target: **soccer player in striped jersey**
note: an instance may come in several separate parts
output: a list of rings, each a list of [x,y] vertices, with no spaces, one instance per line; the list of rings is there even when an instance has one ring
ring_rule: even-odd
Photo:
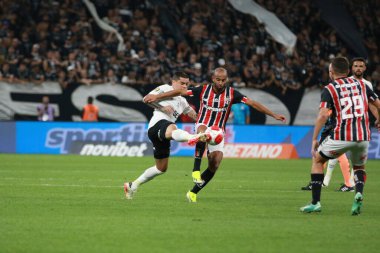
[[[197,133],[202,133],[206,131],[207,127],[216,126],[224,129],[229,116],[232,104],[239,103],[244,103],[254,108],[258,111],[270,116],[277,120],[285,122],[285,118],[283,115],[277,114],[258,102],[252,100],[233,88],[234,87],[227,86],[228,78],[227,70],[223,68],[216,68],[213,73],[212,78],[212,83],[198,87],[190,88],[187,90],[175,90],[157,95],[151,95],[145,99],[149,102],[154,102],[161,99],[180,95],[195,96],[199,97],[200,101],[200,107],[198,112],[198,116],[196,124],[196,129]],[[196,178],[196,183],[191,191],[186,194],[187,199],[191,202],[197,202],[197,193],[207,185],[214,176],[223,158],[224,140],[219,145],[207,145],[208,149],[208,168],[200,176],[200,171],[199,169],[202,155],[205,149],[205,144],[201,145],[197,144],[196,151],[195,167],[198,167],[199,178]]]
[[[367,80],[363,77],[366,69],[366,62],[364,58],[360,57],[356,57],[351,60],[351,68],[352,76],[350,76],[350,77],[360,81],[362,81],[372,90],[373,90],[373,86],[371,82]],[[371,104],[369,104],[369,108],[371,112],[376,119],[379,119],[379,115],[377,110],[375,106]]]
[[[360,57],[356,57],[351,60],[351,68],[352,76],[349,77],[357,80],[362,81],[373,91],[373,86],[371,82],[363,78],[363,76],[366,69],[366,62],[364,58]],[[354,191],[354,189],[351,176],[349,172],[349,164],[346,155],[343,155],[338,158],[340,165],[345,165],[341,168],[345,183],[340,187],[339,191]],[[328,163],[325,176],[324,175],[323,187],[328,185],[337,160],[332,158]],[[376,108],[373,104],[369,103],[369,108],[371,112],[377,120],[379,117],[378,112]]]
[[[332,82],[324,87],[322,93],[319,114],[317,118],[314,130],[312,142],[312,150],[313,160],[311,170],[312,196],[312,203],[300,208],[300,211],[308,213],[321,211],[320,197],[323,178],[323,165],[327,160],[336,158],[350,150],[354,172],[355,190],[356,192],[351,210],[352,215],[357,215],[360,213],[363,199],[363,190],[366,179],[365,164],[367,159],[370,136],[369,118],[368,111],[368,103],[373,103],[380,112],[380,101],[375,93],[366,85],[361,81],[347,77],[349,70],[349,61],[344,57],[335,57],[329,66],[329,74]],[[335,124],[330,135],[319,145],[317,138],[321,129],[329,117],[329,110],[332,110],[332,115],[335,119]],[[376,120],[375,125],[380,131],[380,121]]]
[[[160,175],[167,171],[170,152],[170,142],[172,139],[179,142],[185,142],[196,143],[200,141],[203,142],[207,140],[207,135],[203,133],[194,135],[187,132],[176,127],[175,122],[182,113],[186,114],[196,122],[197,114],[193,108],[188,103],[184,97],[177,96],[170,99],[157,102],[148,102],[144,99],[147,104],[155,109],[148,126],[148,136],[152,143],[154,151],[155,165],[145,170],[137,179],[132,182],[126,182],[124,185],[124,191],[127,199],[132,199],[134,194],[140,185],[149,181],[159,175]],[[189,83],[189,78],[187,74],[182,72],[176,72],[172,79],[172,85],[165,84],[158,87],[148,94],[158,94],[173,90],[186,90]]]

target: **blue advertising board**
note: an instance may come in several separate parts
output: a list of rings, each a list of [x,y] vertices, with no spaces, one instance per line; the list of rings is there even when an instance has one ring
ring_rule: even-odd
[[[120,156],[125,154],[134,155],[152,155],[152,147],[147,135],[147,123],[98,123],[76,122],[0,122],[0,152],[5,153],[34,154],[72,154],[70,153],[89,155],[116,155]],[[226,126],[225,143],[256,144],[293,144],[300,158],[310,158],[311,140],[313,129],[311,126],[291,126],[245,125],[241,126],[231,125]],[[171,156],[194,156],[194,147],[190,146],[186,143],[180,143],[172,141],[171,144]],[[380,134],[376,129],[372,129],[372,138],[369,149],[369,159],[380,159]],[[179,128],[192,132],[194,131],[194,124],[177,124]]]

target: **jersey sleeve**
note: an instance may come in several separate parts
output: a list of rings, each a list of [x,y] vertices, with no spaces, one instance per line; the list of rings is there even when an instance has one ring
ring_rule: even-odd
[[[243,103],[245,104],[248,98],[244,95],[235,89],[234,90],[234,95],[232,103],[234,104],[237,103]]]
[[[160,94],[166,92],[170,90],[170,86],[165,84],[166,85],[163,85],[159,86],[150,92],[148,93],[151,94],[155,95]]]
[[[321,96],[321,100],[319,108],[328,108],[328,109],[332,108],[333,104],[333,100],[331,95],[327,88],[324,88],[322,91]]]
[[[378,97],[376,93],[367,85],[365,85],[368,98],[372,101],[376,101],[374,100],[378,99]]]
[[[191,96],[200,97],[201,94],[203,89],[203,86],[196,86],[198,87],[194,87],[188,88],[187,93],[188,96]]]

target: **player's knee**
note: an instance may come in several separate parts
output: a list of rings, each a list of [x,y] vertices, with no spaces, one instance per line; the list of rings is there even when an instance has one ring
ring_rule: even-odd
[[[168,167],[169,166],[156,166],[158,170],[164,173],[167,171]]]
[[[359,170],[364,170],[365,168],[365,166],[363,165],[359,165],[361,166],[354,165],[353,168],[354,171]]]

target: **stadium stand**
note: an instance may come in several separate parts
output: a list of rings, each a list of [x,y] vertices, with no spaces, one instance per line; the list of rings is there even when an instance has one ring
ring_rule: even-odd
[[[113,28],[116,32],[109,32],[101,29],[82,1],[67,0],[63,1],[26,1],[2,0],[0,10],[0,81],[15,83],[31,82],[37,85],[44,81],[58,81],[63,89],[68,89],[71,83],[76,82],[86,85],[109,82],[135,86],[167,82],[172,72],[179,70],[185,70],[196,84],[207,81],[211,70],[218,66],[224,66],[229,70],[233,85],[240,87],[251,87],[277,93],[285,97],[289,90],[296,90],[308,88],[317,88],[328,81],[327,65],[330,57],[341,55],[352,57],[359,55],[340,38],[335,30],[321,18],[321,13],[314,1],[283,1],[260,0],[256,2],[273,13],[297,36],[297,43],[293,54],[289,54],[284,46],[274,41],[255,17],[237,11],[226,0],[194,1],[157,0],[143,1],[131,0],[93,1],[100,19]],[[380,1],[373,0],[365,1],[344,1],[344,7],[349,10],[363,39],[368,55],[368,67],[365,77],[372,82],[376,90],[380,90],[379,47]],[[120,51],[119,39],[116,34],[121,34],[125,49]]]

